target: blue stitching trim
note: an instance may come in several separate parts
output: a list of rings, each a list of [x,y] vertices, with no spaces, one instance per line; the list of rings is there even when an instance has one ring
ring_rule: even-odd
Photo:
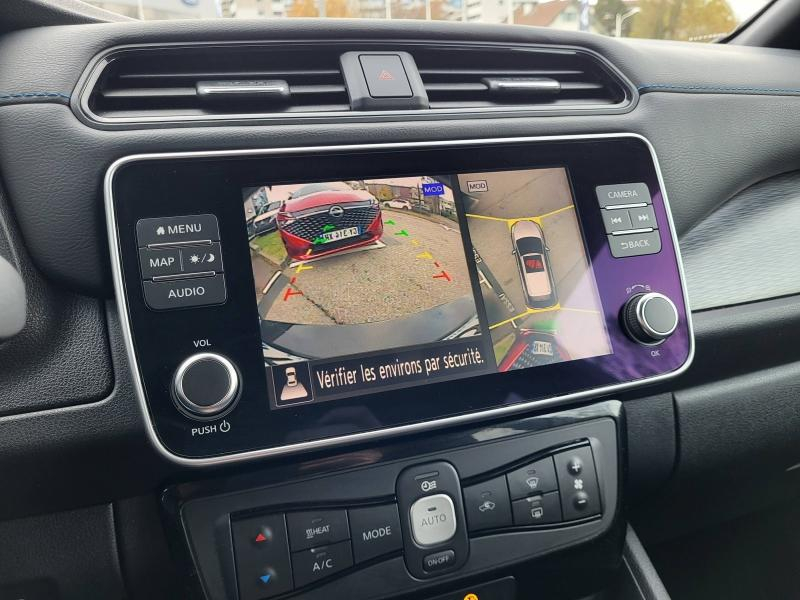
[[[11,93],[6,93],[0,92],[0,99],[13,99],[36,98],[61,98],[69,100],[70,96],[66,94],[55,92],[33,92]]]
[[[768,88],[744,87],[728,87],[718,86],[720,87],[697,85],[682,85],[660,84],[645,84],[638,87],[640,92],[650,89],[668,89],[694,91],[751,92],[774,93],[800,94],[800,89]]]

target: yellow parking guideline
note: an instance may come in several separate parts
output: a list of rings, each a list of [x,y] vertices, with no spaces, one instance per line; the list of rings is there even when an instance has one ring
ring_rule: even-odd
[[[307,265],[301,262],[297,265],[295,272],[298,273],[303,272],[301,271],[309,270],[314,268],[313,265]]]
[[[561,310],[561,306],[558,302],[557,304],[553,306],[548,308],[538,309],[533,309],[529,308],[524,312],[503,321],[490,325],[489,328],[491,330],[519,319],[523,317],[535,314],[551,312]]]
[[[480,215],[467,213],[466,216],[470,218],[475,218],[489,220],[497,221],[506,222],[509,220],[507,219],[502,218]]]
[[[516,222],[523,221],[531,221],[541,225],[543,219],[554,215],[569,209],[574,209],[574,204],[570,204],[542,215],[527,217],[509,219],[469,213],[466,214],[466,217],[502,222],[506,223],[510,230]]]
[[[574,208],[574,204],[570,204],[570,205],[563,207],[537,217],[540,220],[554,215],[564,211],[570,209]]]
[[[593,314],[600,314],[602,313],[598,310],[590,309],[585,309],[566,307],[564,307],[560,310],[568,311],[584,313]]]

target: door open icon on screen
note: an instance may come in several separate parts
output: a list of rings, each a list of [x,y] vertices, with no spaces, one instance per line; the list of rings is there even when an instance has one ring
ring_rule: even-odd
[[[311,390],[308,366],[304,364],[286,366],[282,370],[276,369],[276,387],[280,388],[279,399],[279,403],[284,404],[307,401],[311,399]],[[281,375],[284,377],[281,382]]]

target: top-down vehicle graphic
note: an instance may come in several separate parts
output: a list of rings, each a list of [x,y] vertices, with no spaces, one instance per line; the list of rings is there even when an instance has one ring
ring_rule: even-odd
[[[309,184],[294,192],[277,213],[277,226],[288,255],[295,260],[315,258],[370,244],[380,239],[384,229],[379,202],[368,191],[352,189],[344,183]]]
[[[511,228],[511,233],[525,301],[528,307],[534,309],[548,308],[555,305],[558,301],[547,249],[542,229],[537,223],[527,220],[516,221]]]

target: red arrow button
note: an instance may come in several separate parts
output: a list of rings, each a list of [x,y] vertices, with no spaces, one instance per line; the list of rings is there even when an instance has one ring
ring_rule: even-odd
[[[255,541],[257,543],[261,543],[266,541],[267,539],[267,537],[262,533],[260,533],[256,536]]]

